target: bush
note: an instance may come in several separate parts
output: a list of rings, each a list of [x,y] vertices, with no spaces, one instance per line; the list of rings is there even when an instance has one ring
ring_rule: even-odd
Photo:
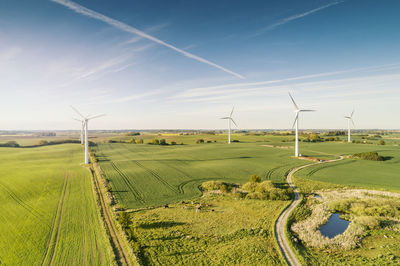
[[[143,144],[144,143],[143,139],[139,139],[135,142],[138,144]]]
[[[204,139],[198,139],[197,141],[196,139],[196,144],[203,144],[204,143]]]
[[[173,142],[172,140],[171,145],[177,145],[177,144],[174,140]]]
[[[15,141],[9,141],[3,144],[0,144],[0,147],[19,147],[20,145]]]
[[[123,212],[119,214],[119,216],[118,220],[121,225],[124,229],[129,227],[132,223],[132,220],[131,222],[130,217],[128,213],[124,212]]]
[[[48,145],[48,141],[46,140],[40,140],[38,145]]]
[[[232,142],[236,142],[236,143],[241,141],[237,140],[232,140]]]
[[[248,193],[245,197],[247,199],[258,199],[262,200],[267,198],[266,197],[263,193],[257,192],[252,192]]]
[[[160,143],[161,142],[157,139],[153,139],[151,144],[155,145],[159,145]]]
[[[261,180],[260,176],[259,176],[255,174],[250,177],[250,182],[257,182],[257,183],[261,182]]]
[[[363,153],[357,153],[351,156],[353,158],[366,160],[377,161],[384,161],[384,157],[380,156],[379,156],[377,152],[365,152]]]
[[[221,181],[208,181],[203,183],[202,182],[201,188],[205,191],[219,190],[221,188],[222,184],[225,184]]]
[[[168,145],[168,144],[165,139],[162,139],[159,141],[159,145]]]
[[[136,144],[136,140],[133,138],[131,138],[129,142],[129,143],[134,144]]]
[[[378,145],[385,145],[386,144],[384,140],[380,140],[378,143]]]
[[[250,192],[255,192],[255,191],[257,187],[257,183],[253,182],[249,182],[245,183],[242,187],[242,189]]]
[[[220,187],[220,191],[223,193],[229,193],[230,191],[230,190],[227,184],[223,183]]]
[[[362,217],[357,217],[356,222],[357,222],[365,226],[370,229],[375,229],[379,227],[380,223],[378,219],[374,217],[366,216],[360,216]]]

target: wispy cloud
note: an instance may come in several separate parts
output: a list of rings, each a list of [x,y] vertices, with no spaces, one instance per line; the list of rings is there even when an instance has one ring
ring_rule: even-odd
[[[312,74],[293,77],[282,79],[262,81],[258,82],[236,83],[232,83],[206,87],[201,87],[185,90],[175,95],[169,97],[169,99],[179,99],[186,100],[190,98],[207,97],[214,95],[231,93],[240,92],[250,93],[253,89],[263,89],[274,84],[303,80],[312,79],[322,78],[331,76],[348,74],[376,72],[388,70],[392,70],[400,68],[400,64],[399,63],[395,64],[391,64],[358,68],[343,70]]]
[[[183,50],[161,40],[146,33],[124,23],[106,16],[97,12],[82,6],[74,2],[67,0],[50,0],[66,7],[78,13],[92,18],[101,21],[121,30],[130,33],[134,34],[154,42],[171,49],[187,57],[197,61],[214,67],[239,78],[244,79],[243,76],[224,67],[203,58]]]
[[[257,36],[269,31],[273,30],[279,26],[286,24],[294,20],[296,20],[307,16],[327,8],[334,6],[343,2],[344,1],[336,1],[329,4],[313,9],[303,13],[298,14],[282,19],[275,23],[263,28],[260,30],[255,34],[252,37]]]

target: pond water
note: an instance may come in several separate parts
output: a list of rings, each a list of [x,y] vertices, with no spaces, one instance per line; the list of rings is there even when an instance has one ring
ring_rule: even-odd
[[[347,228],[350,222],[346,220],[344,220],[340,218],[340,214],[336,213],[333,213],[326,224],[325,224],[320,227],[320,231],[322,235],[328,237],[328,238],[332,238],[338,235],[343,233]]]
[[[314,197],[317,198],[321,199],[322,197],[318,194],[314,194]]]

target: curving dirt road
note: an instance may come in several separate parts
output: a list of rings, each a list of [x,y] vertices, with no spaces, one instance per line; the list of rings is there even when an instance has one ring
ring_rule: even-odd
[[[335,162],[344,159],[341,155],[338,159],[329,160],[322,162],[313,163],[305,165],[292,169],[287,176],[287,181],[289,185],[294,191],[294,199],[288,207],[282,212],[277,221],[275,225],[275,234],[279,245],[286,260],[289,265],[302,265],[298,261],[291,249],[289,244],[287,241],[285,234],[285,229],[287,221],[291,213],[297,206],[301,202],[301,198],[299,193],[293,183],[292,178],[293,174],[302,169],[308,167],[312,165],[333,162]]]

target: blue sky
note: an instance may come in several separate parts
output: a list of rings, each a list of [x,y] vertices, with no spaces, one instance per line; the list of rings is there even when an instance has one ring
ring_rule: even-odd
[[[69,129],[80,128],[71,118],[75,116],[69,105],[73,105],[87,115],[106,113],[106,117],[93,120],[90,129],[171,129],[180,128],[203,129],[225,129],[226,121],[217,119],[228,114],[235,105],[234,118],[240,128],[290,128],[294,119],[293,108],[287,93],[291,92],[300,107],[316,109],[316,113],[307,113],[300,117],[300,128],[344,128],[348,125],[343,117],[355,109],[354,120],[357,128],[400,128],[399,108],[400,92],[400,32],[399,1],[354,0],[336,1],[319,0],[299,1],[294,0],[270,1],[193,1],[185,0],[177,1],[153,0],[149,1],[49,0],[1,0],[0,5],[0,129]]]

